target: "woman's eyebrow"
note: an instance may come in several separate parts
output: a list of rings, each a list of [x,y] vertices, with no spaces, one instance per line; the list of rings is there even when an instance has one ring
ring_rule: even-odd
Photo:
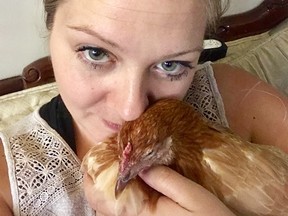
[[[97,38],[103,42],[110,45],[111,46],[120,50],[124,50],[120,47],[120,45],[112,41],[107,39],[97,32],[87,26],[72,26],[68,25],[67,27],[70,29],[85,33],[92,36]],[[162,59],[168,59],[177,57],[188,54],[189,53],[198,52],[202,52],[203,48],[202,46],[197,46],[197,47],[190,49],[174,53],[167,55],[162,57]]]
[[[85,33],[92,36],[97,38],[103,42],[110,45],[111,46],[120,50],[122,50],[120,46],[116,43],[112,41],[107,39],[97,32],[87,26],[72,26],[68,25],[67,27],[70,29]]]
[[[197,47],[190,49],[174,53],[167,55],[161,58],[165,59],[169,59],[185,55],[191,53],[200,52],[200,54],[203,50],[203,47],[201,46],[197,46]]]

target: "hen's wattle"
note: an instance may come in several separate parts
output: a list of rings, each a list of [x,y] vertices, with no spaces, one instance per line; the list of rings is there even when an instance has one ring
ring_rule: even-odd
[[[149,202],[152,211],[159,194],[144,184],[137,175],[141,171],[155,165],[167,165],[188,178],[198,183],[213,193],[238,215],[274,215],[281,216],[288,215],[288,158],[287,154],[272,146],[253,144],[242,139],[227,128],[206,121],[189,105],[182,101],[171,99],[164,99],[157,102],[146,110],[138,119],[124,124],[119,134],[100,144],[91,149],[83,160],[83,166],[92,177],[97,189],[105,191],[107,198],[115,202],[116,214],[120,213],[132,208],[135,213],[141,211],[144,200]]]

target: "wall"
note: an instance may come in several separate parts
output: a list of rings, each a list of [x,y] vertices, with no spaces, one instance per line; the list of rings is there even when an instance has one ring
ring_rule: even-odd
[[[230,0],[230,5],[229,9],[226,13],[226,15],[234,14],[244,12],[249,10],[259,5],[264,0]]]
[[[47,55],[48,51],[46,44],[47,44],[47,34],[44,27],[44,17],[42,7],[42,0],[0,0],[0,79],[18,75],[22,73],[22,68],[38,58]]]
[[[33,61],[43,56],[48,55],[47,40],[47,32],[45,31],[43,10],[42,8],[42,0],[0,0],[0,79],[15,76],[21,74],[24,67]],[[231,14],[246,11],[256,6],[262,2],[262,0],[231,0],[231,7],[227,12],[227,14]]]

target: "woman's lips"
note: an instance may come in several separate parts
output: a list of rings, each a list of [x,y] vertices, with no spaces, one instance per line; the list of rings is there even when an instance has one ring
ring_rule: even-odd
[[[105,120],[104,119],[104,124],[109,128],[114,131],[117,132],[120,130],[121,126],[122,125],[118,124]]]

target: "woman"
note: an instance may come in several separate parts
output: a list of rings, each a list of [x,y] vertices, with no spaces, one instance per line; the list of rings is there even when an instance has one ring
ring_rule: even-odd
[[[288,152],[288,148],[284,141],[288,139],[286,113],[288,104],[287,99],[265,83],[239,69],[225,65],[197,64],[201,51],[205,31],[213,26],[219,13],[220,1],[186,0],[173,1],[167,0],[144,0],[140,1],[114,0],[65,0],[44,0],[47,17],[47,26],[50,31],[50,52],[56,79],[61,97],[57,97],[37,111],[1,134],[1,180],[0,211],[5,215],[94,215],[94,208],[98,215],[112,215],[113,204],[101,200],[101,193],[91,192],[92,183],[88,176],[84,176],[84,197],[82,184],[82,176],[79,172],[81,160],[91,147],[119,130],[123,122],[135,119],[143,112],[148,105],[160,98],[173,97],[186,100],[198,108],[206,117],[230,127],[244,138],[257,143],[275,145]],[[142,178],[151,186],[165,195],[158,201],[155,215],[234,215],[220,201],[203,188],[165,167],[156,167],[142,174]],[[144,209],[141,215],[152,215],[148,210]]]

